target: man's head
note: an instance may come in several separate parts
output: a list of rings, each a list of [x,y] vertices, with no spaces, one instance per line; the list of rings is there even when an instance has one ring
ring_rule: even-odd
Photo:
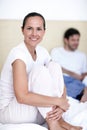
[[[78,48],[80,37],[80,33],[77,29],[71,28],[70,28],[67,30],[66,31],[64,34],[64,42],[65,44],[64,45],[65,49],[70,51],[74,51]]]

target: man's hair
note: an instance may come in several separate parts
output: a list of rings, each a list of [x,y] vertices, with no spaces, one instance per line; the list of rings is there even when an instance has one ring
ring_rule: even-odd
[[[41,17],[43,21],[43,26],[45,31],[46,27],[44,26],[46,26],[45,19],[40,13],[34,12],[30,12],[32,13],[27,14],[24,18],[22,26],[22,29],[24,29],[24,27],[28,18],[37,16]]]
[[[69,39],[69,37],[75,35],[79,35],[80,37],[80,33],[77,29],[73,28],[70,28],[66,30],[64,34],[64,38]]]

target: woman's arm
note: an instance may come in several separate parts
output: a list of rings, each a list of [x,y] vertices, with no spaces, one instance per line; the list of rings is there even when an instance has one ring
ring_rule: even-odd
[[[64,85],[64,91],[62,97],[65,98],[66,98],[67,92],[66,91],[66,87]]]
[[[68,100],[63,98],[53,97],[45,96],[38,94],[32,93],[34,92],[29,92],[28,89],[28,80],[26,71],[26,67],[24,62],[20,60],[17,60],[12,64],[13,68],[13,83],[15,94],[16,97],[18,102],[24,104],[35,106],[41,106],[48,107],[56,105],[59,106],[66,111],[68,108],[69,107]]]
[[[59,120],[62,116],[64,112],[62,108],[61,110],[61,108],[57,106],[53,106],[53,107],[52,111],[48,112],[47,114],[47,118],[51,120]],[[64,92],[62,96],[64,98],[66,98],[66,87],[64,87]]]

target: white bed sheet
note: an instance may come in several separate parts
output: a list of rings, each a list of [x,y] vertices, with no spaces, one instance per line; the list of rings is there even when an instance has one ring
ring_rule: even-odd
[[[4,125],[0,123],[0,130],[46,130],[48,129],[44,127],[39,125],[30,123],[31,124],[6,124]]]

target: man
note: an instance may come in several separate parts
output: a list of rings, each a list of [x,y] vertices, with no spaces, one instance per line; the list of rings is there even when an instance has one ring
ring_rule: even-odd
[[[83,53],[77,50],[79,45],[80,36],[80,32],[76,29],[72,28],[67,29],[64,35],[64,47],[54,48],[51,52],[52,60],[59,63],[61,65],[64,76],[64,80],[66,87],[68,96],[70,96],[83,102],[87,101],[87,62],[86,55]]]

